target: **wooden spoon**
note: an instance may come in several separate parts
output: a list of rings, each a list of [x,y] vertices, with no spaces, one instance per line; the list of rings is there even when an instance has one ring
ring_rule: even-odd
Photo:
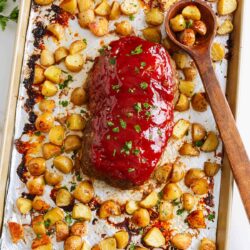
[[[206,2],[199,0],[182,0],[173,5],[168,12],[165,25],[167,34],[171,41],[180,47],[190,55],[194,60],[196,64],[203,82],[210,104],[214,116],[229,160],[234,177],[239,189],[249,220],[250,220],[250,162],[239,133],[237,129],[235,121],[225,96],[222,91],[213,68],[210,53],[211,45],[216,32],[216,17],[211,9]],[[193,46],[188,46],[184,45],[177,40],[175,33],[171,30],[169,20],[179,14],[180,14],[186,5],[196,5],[199,9],[201,13],[201,18],[205,23],[207,27],[207,33],[198,43]]]

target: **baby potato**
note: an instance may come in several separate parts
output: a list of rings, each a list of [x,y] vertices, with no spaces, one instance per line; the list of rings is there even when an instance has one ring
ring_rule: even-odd
[[[191,184],[190,188],[191,188],[194,193],[198,195],[203,195],[208,193],[209,187],[208,183],[206,179],[195,179]]]
[[[83,11],[78,14],[78,21],[79,25],[83,28],[87,28],[88,27],[90,23],[94,22],[95,19],[95,15],[93,10],[92,9],[88,9],[88,10]]]
[[[187,120],[181,119],[177,121],[173,129],[173,137],[177,139],[180,139],[184,137],[188,130],[190,126],[190,122]]]
[[[123,36],[127,36],[131,34],[132,32],[132,27],[131,23],[127,20],[125,20],[118,23],[115,23],[116,29],[115,28],[116,33]]]
[[[53,65],[55,62],[54,53],[46,49],[45,49],[43,50],[42,50],[40,58],[41,65],[47,67]]]
[[[118,2],[114,1],[113,2],[111,7],[111,11],[109,17],[110,20],[115,20],[119,18],[121,14],[120,5]]]
[[[43,200],[42,199],[40,196],[36,196],[32,202],[32,205],[33,209],[39,212],[43,212],[47,211],[50,207],[50,205],[48,204]]]
[[[32,159],[27,163],[27,167],[31,175],[36,176],[42,175],[45,172],[46,168],[46,163],[45,159],[41,157],[37,157]]]
[[[170,202],[166,201],[161,201],[159,205],[159,220],[161,221],[165,221],[169,220],[173,218],[173,206]]]
[[[190,187],[193,181],[197,179],[199,179],[205,177],[205,174],[203,170],[196,168],[192,168],[188,170],[185,176],[184,181],[186,186],[189,187]]]
[[[188,97],[182,94],[181,95],[180,93],[179,98],[176,104],[175,105],[175,110],[181,112],[188,110],[190,105],[189,99],[187,98]]]
[[[201,124],[197,123],[193,123],[192,126],[192,140],[193,142],[197,142],[203,140],[205,138],[206,134],[206,130]]]
[[[71,172],[73,168],[73,162],[69,157],[62,155],[58,156],[56,156],[53,161],[54,166],[60,171],[64,173],[65,174],[67,174]]]
[[[84,50],[87,46],[86,42],[83,40],[77,40],[73,42],[70,45],[69,49],[69,53],[72,55],[76,54]]]
[[[54,145],[50,143],[45,143],[44,145],[43,143],[42,149],[43,157],[47,160],[60,154],[61,152],[61,148],[58,146]]]
[[[139,205],[144,208],[151,208],[155,206],[157,204],[158,200],[158,196],[157,192],[153,191],[145,197],[142,201],[140,201]]]
[[[201,92],[197,93],[195,93],[192,97],[191,101],[192,107],[195,111],[199,112],[203,112],[207,110],[208,103],[206,99],[205,93]]]
[[[56,66],[51,66],[47,68],[44,73],[45,77],[50,81],[54,83],[60,83],[61,71],[61,69]]]
[[[163,47],[168,51],[170,52],[168,53],[173,53],[177,51],[178,51],[178,47],[167,37],[163,39],[162,42]]]
[[[187,221],[190,227],[194,229],[202,228],[206,228],[205,219],[204,215],[202,210],[194,210],[194,211],[190,213],[187,217]]]
[[[28,214],[32,208],[32,201],[26,198],[21,197],[16,200],[16,205],[18,209],[21,214]]]
[[[227,19],[218,27],[217,32],[218,35],[225,35],[231,33],[233,30],[233,25],[231,21],[232,20]]]
[[[64,250],[81,250],[83,242],[82,241],[81,237],[79,236],[72,236],[74,235],[70,236],[65,240],[64,245]]]
[[[188,249],[192,242],[192,236],[190,234],[186,233],[178,233],[172,237],[171,242],[173,246],[181,250],[185,250]]]
[[[182,14],[186,19],[199,20],[201,19],[201,15],[200,11],[197,6],[193,5],[189,5],[187,6],[182,10]]]
[[[190,81],[180,80],[179,84],[179,88],[180,92],[188,97],[191,97],[194,91],[195,85],[196,84],[192,81]]]
[[[86,230],[87,230],[85,222],[76,222],[71,226],[70,231],[71,235],[83,236],[86,234]]]
[[[46,229],[44,224],[43,215],[40,215],[36,216],[33,218],[31,223],[32,227],[33,230],[36,235],[45,235],[46,233]]]
[[[113,238],[108,238],[104,239],[98,244],[99,250],[116,250],[117,248],[117,246],[115,238],[111,237]]]
[[[185,143],[180,147],[179,152],[180,155],[193,156],[191,157],[199,156],[200,153],[198,149],[191,144],[189,143]]]
[[[48,235],[40,235],[39,237],[35,238],[32,242],[31,249],[34,250],[51,250],[53,249],[52,245],[51,240]]]
[[[82,130],[84,129],[86,122],[80,114],[71,114],[68,118],[66,123],[68,128],[71,130],[75,131]]]
[[[154,227],[150,229],[144,237],[143,240],[146,245],[150,247],[160,247],[164,245],[165,245],[165,238],[159,228],[155,227]]]
[[[109,24],[107,19],[104,17],[96,17],[94,21],[90,23],[89,24],[89,28],[92,33],[96,36],[101,37],[107,35],[109,31],[108,28]]]
[[[78,203],[74,205],[72,213],[72,218],[74,219],[78,219],[90,221],[92,217],[91,211],[89,207],[88,206],[81,203]]]
[[[206,176],[210,177],[214,177],[216,175],[220,168],[220,164],[210,162],[206,161],[205,163],[204,161],[204,171],[206,175]]]
[[[216,42],[212,44],[211,51],[211,56],[212,60],[216,62],[216,61],[220,61],[223,60],[224,56],[225,58],[225,49],[223,45],[219,43],[216,43]]]
[[[53,208],[47,212],[44,216],[44,221],[48,221],[50,226],[52,226],[58,221],[62,221],[64,218],[64,214],[63,210],[57,207]]]
[[[197,72],[196,68],[192,67],[187,67],[183,68],[183,71],[185,78],[186,81],[191,81],[195,80],[196,76],[197,76]]]
[[[197,20],[193,22],[192,29],[199,34],[204,36],[207,32],[207,28],[205,23],[204,22],[200,20]]]
[[[56,205],[59,207],[63,207],[67,206],[71,204],[72,198],[71,193],[67,190],[63,188],[62,188],[58,190],[56,194]]]
[[[149,27],[142,30],[142,32],[143,36],[146,40],[151,42],[160,43],[161,41],[161,33],[159,29],[151,27]]]
[[[186,22],[182,14],[178,14],[180,15],[177,15],[173,18],[170,19],[170,25],[171,29],[175,32],[177,32],[185,30],[186,26]]]
[[[135,14],[139,11],[140,6],[138,0],[124,0],[121,4],[121,11],[124,15],[128,15],[129,16]]]
[[[221,15],[227,15],[235,11],[237,7],[237,0],[219,0],[217,6],[218,14]]]
[[[209,239],[205,238],[204,237],[201,241],[201,243],[199,247],[199,250],[216,250],[216,246],[215,242]]]
[[[54,24],[49,24],[46,28],[59,42],[62,38],[63,40],[64,34],[64,30],[63,26],[57,23],[52,23]]]
[[[173,59],[175,62],[178,69],[182,69],[188,65],[188,58],[186,54],[178,52],[179,53],[174,53],[172,59],[173,57]]]
[[[127,213],[131,215],[132,214],[139,208],[138,203],[138,202],[133,200],[129,200],[129,202],[128,200],[125,207],[126,213]]]
[[[51,82],[47,80],[43,83],[42,88],[42,92],[41,90],[42,94],[46,97],[50,97],[53,96],[57,93],[58,89],[56,85]]]
[[[77,9],[77,0],[63,0],[60,4],[59,6],[65,11],[71,13],[73,15],[74,15]]]
[[[185,173],[184,164],[180,162],[177,162],[173,164],[172,172],[171,174],[170,181],[175,183],[178,182],[184,178]]]
[[[87,244],[84,240],[83,242],[82,249],[80,250],[91,250],[90,246],[88,244],[88,242]]]
[[[53,100],[48,100],[44,99],[39,103],[39,107],[40,111],[45,112],[53,113],[52,112],[54,111],[55,105],[55,101]]]
[[[114,234],[114,238],[116,239],[117,248],[120,249],[125,249],[128,244],[129,240],[129,235],[127,231],[122,230],[120,231],[119,231]]]
[[[201,147],[201,150],[205,152],[211,152],[216,150],[218,146],[219,142],[217,135],[216,136],[215,132],[210,131],[209,133],[208,131],[207,137],[205,141]]]
[[[53,186],[57,185],[62,181],[63,177],[63,176],[54,172],[51,172],[47,170],[45,173],[44,177],[46,182],[46,184]]]
[[[150,221],[150,216],[148,210],[144,208],[140,208],[138,209],[133,213],[132,217],[132,221],[136,226],[141,227],[145,227],[149,225]]]
[[[94,0],[77,0],[79,11],[80,12],[82,12],[90,9],[94,9]]]
[[[101,219],[105,219],[111,216],[119,216],[121,213],[120,206],[115,201],[111,200],[108,200],[102,203],[100,208],[99,211],[99,216]]]
[[[36,121],[35,122],[36,129],[42,132],[49,132],[49,131],[52,127],[54,123],[54,118],[53,114],[52,114],[48,112],[45,112],[43,113],[37,117]]]
[[[81,148],[82,142],[80,137],[76,135],[69,135],[65,138],[64,143],[64,148],[65,152],[69,152],[77,150]]]
[[[184,193],[182,196],[182,198],[183,208],[188,211],[192,210],[195,204],[195,199],[193,195],[189,193]]]
[[[195,43],[196,39],[194,30],[189,28],[190,29],[186,29],[182,31],[181,32],[179,35],[179,41],[183,44],[187,46],[193,46]]]
[[[181,197],[182,193],[182,191],[179,186],[175,183],[168,183],[163,189],[163,199],[168,201],[172,201]]]
[[[67,224],[65,222],[61,221],[57,221],[55,225],[56,241],[58,242],[63,241],[68,238],[69,234],[69,228]]]
[[[166,183],[168,180],[170,176],[172,169],[172,164],[166,164],[162,166],[156,168],[154,175],[154,178],[158,181],[156,182],[162,183]]]
[[[164,15],[160,9],[158,8],[151,8],[147,13],[146,11],[145,19],[147,23],[151,25],[155,25],[157,26],[162,24],[164,20]]]
[[[37,64],[36,63],[34,70],[34,78],[33,83],[36,84],[42,83],[45,79],[44,72],[44,68]]]
[[[87,94],[85,90],[82,87],[78,87],[74,89],[71,94],[71,102],[75,105],[80,106],[87,102]]]
[[[76,187],[73,193],[74,198],[78,200],[83,203],[87,203],[89,202],[93,199],[94,195],[94,189],[92,184],[88,181],[84,181],[80,183],[76,186]]]
[[[39,5],[43,5],[42,6],[51,4],[54,0],[34,0],[35,3]]]
[[[55,125],[57,126],[52,127],[49,133],[48,138],[49,136],[49,141],[54,144],[59,146],[63,145],[64,138],[65,134],[65,129],[64,127],[60,125]]]
[[[107,1],[108,0],[102,0],[102,1],[95,9],[95,11],[94,9],[96,15],[103,16],[107,16],[109,15],[111,11],[111,7]]]
[[[60,47],[56,49],[54,53],[55,61],[57,63],[61,62],[64,58],[68,56],[69,52],[67,48],[65,47]]]
[[[26,184],[28,190],[30,194],[35,195],[42,195],[44,191],[45,187],[45,184],[43,176],[38,176],[40,177],[35,177],[31,179],[30,178]]]
[[[85,60],[83,56],[84,55],[79,54],[76,54],[72,55],[68,55],[65,59],[65,65],[67,69],[73,72],[77,72],[81,71],[82,67],[83,69],[83,65],[85,61]]]

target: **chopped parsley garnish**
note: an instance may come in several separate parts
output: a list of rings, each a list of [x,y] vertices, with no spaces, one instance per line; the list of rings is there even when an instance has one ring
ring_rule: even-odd
[[[150,108],[152,106],[148,103],[143,103],[143,107],[146,109]]]
[[[39,136],[41,135],[41,132],[40,131],[36,131],[35,130],[34,135]]]
[[[61,100],[63,101],[59,101],[59,105],[64,106],[62,107],[67,107],[69,103],[67,100]]]
[[[195,146],[199,147],[203,145],[204,143],[204,141],[200,140],[201,141],[196,141],[195,144]]]
[[[113,152],[112,156],[113,155],[114,158],[116,154],[116,149],[114,149]]]
[[[120,126],[124,129],[126,129],[127,124],[126,123],[123,119],[120,119]]]
[[[129,141],[125,142],[125,143],[122,149],[121,148],[121,153],[123,153],[123,152],[128,155],[130,154],[130,150],[132,149],[132,141]]]
[[[130,247],[129,245],[129,250],[135,250],[135,244],[133,243],[131,243]]]
[[[108,47],[105,45],[103,47],[98,50],[101,55],[103,55],[105,51]]]
[[[140,125],[139,124],[135,124],[137,125],[134,125],[134,128],[137,133],[140,133],[141,129]]]
[[[51,223],[50,219],[48,219],[44,221],[44,224],[47,229],[51,224]]]
[[[114,126],[114,123],[111,121],[107,121],[107,125],[111,127],[112,126]]]
[[[71,214],[67,214],[65,217],[65,221],[69,226],[72,222],[72,219]]]
[[[83,41],[87,46],[87,40],[85,39],[83,39]]]
[[[115,133],[118,133],[119,131],[119,127],[116,127],[111,130]]]
[[[163,190],[161,190],[158,194],[158,198],[161,199],[163,198]]]
[[[148,85],[149,84],[145,82],[141,82],[140,85],[141,89],[145,90],[146,88],[147,90]]]
[[[79,173],[76,177],[77,177],[77,181],[82,181],[82,178]]]
[[[138,114],[139,113],[142,111],[142,104],[139,102],[135,104],[134,106],[135,112],[136,110]]]
[[[135,17],[132,15],[130,15],[129,18],[131,21],[134,21]]]
[[[176,199],[174,201],[173,199],[173,204],[174,206],[178,206],[181,202]]]
[[[76,188],[76,184],[73,184],[70,188],[70,190],[71,192],[75,190]]]
[[[37,234],[37,238],[40,239],[41,239],[41,234]]]
[[[119,84],[115,84],[117,85],[112,85],[112,90],[117,90],[117,93],[120,89],[120,88]]]
[[[178,209],[176,212],[177,215],[182,215],[185,210],[183,207],[182,209]]]
[[[128,168],[128,172],[134,172],[136,170],[133,168]]]
[[[131,55],[135,55],[140,54],[143,52],[142,45],[137,46],[134,50],[131,51]]]
[[[140,150],[138,149],[134,149],[133,152],[134,156],[135,154],[136,156],[140,154]]]
[[[109,59],[110,64],[115,65],[116,63],[116,58],[110,58],[110,61]]]
[[[210,221],[214,221],[215,218],[215,214],[213,213],[209,214],[208,213],[207,219]]]
[[[140,64],[142,68],[146,66],[146,62],[141,62]]]
[[[186,28],[188,28],[192,27],[193,23],[193,20],[189,19],[190,20],[186,21]]]
[[[158,128],[157,130],[157,134],[160,136],[162,136],[162,132],[161,129]]]
[[[72,82],[73,81],[73,77],[70,75],[69,74],[67,78],[63,83],[59,84],[59,89],[63,89],[67,87],[68,87],[69,82]]]
[[[146,111],[145,114],[148,119],[151,115],[151,112],[150,111]]]

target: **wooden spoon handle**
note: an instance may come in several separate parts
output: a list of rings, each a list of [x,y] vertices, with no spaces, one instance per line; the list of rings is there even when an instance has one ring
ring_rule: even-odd
[[[239,133],[232,113],[229,106],[225,96],[222,91],[214,71],[211,60],[209,55],[202,57],[202,61],[200,58],[196,58],[196,63],[202,79],[210,104],[216,122],[229,160],[234,177],[239,189],[243,203],[249,219],[250,221],[250,162]]]

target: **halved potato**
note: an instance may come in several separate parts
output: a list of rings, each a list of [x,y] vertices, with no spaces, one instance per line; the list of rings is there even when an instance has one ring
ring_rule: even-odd
[[[63,241],[67,239],[69,235],[69,228],[67,224],[65,222],[61,221],[57,221],[55,226],[56,240],[58,242]]]
[[[30,194],[37,195],[42,195],[44,193],[45,185],[44,179],[43,176],[38,176],[40,177],[35,177],[31,179],[30,178],[26,184],[28,190]]]
[[[80,149],[82,144],[82,141],[80,137],[76,135],[69,135],[65,138],[64,143],[64,148],[65,152],[69,152]]]
[[[91,211],[89,207],[87,205],[80,203],[78,203],[74,205],[72,213],[72,218],[75,219],[80,219],[90,221],[92,217]]]
[[[42,85],[42,89],[41,91],[42,95],[44,95],[46,97],[51,97],[55,95],[56,95],[56,94],[58,90],[57,86],[50,81],[46,80]]]
[[[65,240],[64,245],[64,250],[81,250],[83,244],[82,240],[80,236],[76,236],[72,235],[73,236],[70,236]]]
[[[83,67],[85,60],[83,56],[84,55],[79,54],[76,54],[72,55],[68,55],[65,59],[65,65],[67,69],[73,72],[77,72],[81,71],[81,70]]]
[[[62,73],[61,69],[56,66],[51,66],[47,68],[44,73],[45,77],[49,80],[54,83],[60,83],[61,71]]]
[[[71,102],[75,105],[81,106],[82,105],[87,102],[87,94],[85,90],[81,87],[78,87],[74,89],[71,94]]]
[[[205,93],[201,92],[194,94],[192,97],[191,101],[192,107],[195,111],[202,112],[206,111],[207,109],[208,103],[206,98]]]
[[[41,65],[47,67],[53,65],[55,62],[54,53],[46,49],[42,50],[40,57],[40,59]]]
[[[225,35],[231,33],[233,30],[233,25],[231,21],[232,20],[227,19],[218,27],[217,32],[217,34],[221,35]]]
[[[145,227],[149,225],[150,221],[150,216],[148,210],[144,208],[140,208],[136,210],[133,214],[132,218],[132,222],[139,227]]]
[[[170,183],[166,185],[163,189],[163,199],[168,201],[172,201],[181,197],[182,193],[182,191],[180,187],[175,183]]]
[[[143,240],[146,245],[150,247],[160,247],[164,245],[165,245],[165,238],[159,228],[155,227],[154,227],[150,229],[144,237]]]
[[[59,207],[63,207],[67,206],[71,204],[72,198],[71,193],[67,190],[63,188],[62,188],[58,190],[56,194],[56,205]]]
[[[28,161],[27,166],[28,169],[31,175],[36,176],[42,175],[45,172],[46,168],[46,162],[44,158],[40,157],[35,157],[37,158],[34,158]]]
[[[40,196],[36,196],[32,202],[32,205],[33,209],[39,212],[43,212],[47,211],[50,207],[50,205],[43,200]]]
[[[125,249],[128,244],[129,240],[129,235],[127,231],[122,230],[117,232],[114,234],[115,240],[116,238],[117,248],[120,249]]]
[[[70,231],[72,235],[74,235],[81,236],[81,237],[86,235],[87,229],[87,223],[83,221],[79,221],[78,223],[77,221],[71,226]]]
[[[52,113],[54,110],[55,106],[55,102],[54,100],[50,100],[44,99],[45,100],[41,100],[41,102],[39,104],[39,109],[43,112],[47,112]]]
[[[147,208],[151,208],[155,206],[157,204],[158,200],[158,196],[157,192],[153,191],[145,197],[142,201],[140,201],[139,205],[142,207]]]
[[[75,14],[75,13],[77,9],[77,0],[63,0],[60,4],[59,6],[65,11],[71,13],[71,14]]]
[[[33,231],[34,231],[36,235],[42,235],[46,234],[46,229],[44,223],[43,215],[37,215],[39,216],[35,216],[32,220],[32,223],[31,223]]]
[[[58,184],[62,181],[63,177],[63,176],[57,173],[53,172],[51,172],[47,170],[45,173],[44,177],[46,182],[46,184],[51,185],[53,186]]]
[[[71,130],[75,131],[82,130],[84,129],[86,122],[80,114],[71,114],[68,118],[66,123],[68,128]]]
[[[36,84],[42,83],[45,79],[44,72],[45,71],[44,68],[37,64],[36,63],[34,70],[34,78],[33,83]]]
[[[101,219],[105,219],[111,216],[119,216],[121,214],[121,210],[119,204],[112,200],[108,200],[102,203],[100,208],[99,211],[99,216]]]
[[[40,235],[39,237],[35,238],[32,242],[31,249],[34,250],[51,250],[53,249],[52,245],[51,240],[48,235]]]
[[[180,32],[178,37],[180,42],[185,45],[188,46],[193,46],[195,44],[196,40],[195,32],[194,30],[190,28],[186,28],[186,29]]]
[[[187,120],[181,119],[177,121],[173,129],[173,134],[174,138],[179,139],[183,138],[187,132],[190,126],[190,122]]]
[[[36,129],[42,132],[49,132],[49,131],[52,127],[54,123],[54,118],[53,114],[48,112],[45,112],[43,113],[37,117],[36,121],[35,122]]]
[[[26,198],[21,197],[16,200],[16,205],[18,209],[21,214],[25,214],[29,213],[32,208],[32,201]]]
[[[87,203],[89,202],[93,199],[94,195],[94,189],[92,184],[88,181],[84,181],[80,183],[76,186],[76,187],[73,193],[74,198],[78,200],[83,203]]]
[[[185,78],[186,81],[191,81],[195,80],[195,79],[197,75],[197,71],[195,67],[185,67],[184,66],[183,71]]]
[[[206,175],[206,176],[211,177],[215,176],[219,170],[220,168],[220,164],[215,163],[206,161],[204,164],[204,171]]]
[[[186,186],[189,187],[190,187],[193,181],[197,179],[199,179],[205,177],[205,174],[203,170],[196,168],[192,168],[188,170],[185,176],[185,177],[184,181]]]
[[[90,30],[94,35],[99,37],[107,35],[109,30],[108,29],[109,24],[107,19],[104,17],[96,17],[94,21],[90,23],[89,24],[89,28]]]
[[[60,171],[64,173],[65,174],[66,174],[70,173],[73,168],[73,162],[69,157],[62,155],[58,156],[56,156],[53,161],[54,166]]]
[[[205,217],[202,210],[194,210],[194,211],[190,213],[187,217],[187,221],[190,227],[195,229],[202,228],[206,228]]]
[[[133,200],[128,200],[130,201],[127,201],[125,208],[126,212],[129,214],[133,214],[139,207],[138,202]]]
[[[59,40],[63,39],[64,35],[64,30],[63,26],[57,23],[52,23],[54,24],[50,24],[46,27],[49,32],[58,40],[61,41]]]
[[[182,196],[182,198],[183,208],[188,211],[192,210],[195,204],[195,200],[194,196],[190,193],[184,193]]]
[[[118,2],[114,1],[113,2],[111,7],[111,11],[109,17],[110,20],[115,20],[119,18],[121,14],[120,5]]]
[[[219,0],[217,6],[218,14],[221,15],[227,15],[235,11],[237,7],[237,0]]]
[[[195,194],[199,195],[203,195],[208,193],[209,187],[208,181],[206,179],[200,178],[202,179],[197,179],[192,182],[190,187]]]
[[[161,33],[159,29],[154,27],[148,27],[142,30],[142,32],[143,36],[146,40],[151,42],[160,43],[161,41]]]
[[[145,17],[146,22],[151,25],[155,25],[157,26],[162,24],[164,19],[164,15],[160,9],[158,8],[151,8],[150,10],[146,12]]]
[[[64,127],[60,125],[57,125],[55,126],[50,129],[48,137],[49,137],[49,141],[54,144],[60,146],[63,144],[65,133],[65,129]]]
[[[168,201],[161,201],[159,205],[159,220],[161,221],[165,221],[169,220],[173,218],[173,205]]]
[[[68,56],[69,52],[67,48],[65,47],[60,47],[56,49],[54,53],[55,58],[55,62],[58,63]]]
[[[83,11],[78,14],[78,21],[79,25],[83,28],[88,28],[88,27],[90,23],[94,22],[95,18],[94,10],[90,9],[88,10]]]
[[[108,0],[102,0],[102,1],[95,9],[95,11],[94,9],[96,15],[103,16],[108,16],[111,12],[111,7],[107,1]]]
[[[209,239],[205,238],[204,237],[201,241],[201,243],[199,247],[199,250],[216,250],[216,246],[215,242]]]
[[[82,12],[90,9],[94,9],[94,4],[95,6],[94,0],[77,0],[79,11],[80,12]]]
[[[203,21],[199,20],[193,22],[192,29],[197,33],[203,36],[207,33],[207,29],[206,25]]]
[[[216,62],[216,61],[220,61],[223,60],[224,56],[225,58],[225,50],[224,46],[220,43],[216,43],[216,42],[212,44],[211,51],[211,56],[212,60]]]
[[[118,23],[115,23],[116,29],[117,30],[115,30],[117,34],[124,36],[127,36],[131,34],[132,32],[132,27],[131,23],[127,20],[125,20]]]
[[[186,233],[178,233],[172,237],[171,242],[173,246],[181,250],[185,250],[188,249],[192,242],[192,236],[190,234]]]
[[[184,143],[179,150],[180,155],[193,156],[193,157],[198,156],[199,156],[200,153],[199,150],[190,143]]]
[[[117,246],[115,238],[111,237],[112,238],[107,238],[101,241],[100,241],[98,245],[100,250],[116,250],[117,248]]]
[[[61,152],[61,148],[58,146],[54,145],[51,143],[45,143],[44,145],[43,143],[42,149],[43,157],[47,160],[60,154]]]
[[[73,42],[70,45],[69,49],[69,53],[72,55],[76,54],[84,50],[87,46],[86,42],[83,40],[77,40]]]
[[[215,132],[210,131],[209,133],[208,131],[207,137],[203,145],[201,146],[201,150],[205,152],[211,152],[217,149],[218,145],[219,145],[219,141],[217,135],[216,136]]]
[[[184,16],[181,14],[176,15],[173,19],[172,17],[170,20],[170,25],[171,29],[175,32],[179,32],[185,30],[186,26],[186,22]]]
[[[43,5],[41,6],[46,5],[47,5],[51,4],[54,0],[34,0],[35,3],[39,5]]]
[[[168,180],[170,176],[172,169],[172,164],[166,164],[162,166],[156,168],[154,175],[154,178],[160,183],[166,183]]]
[[[179,89],[181,93],[189,97],[191,97],[194,91],[195,85],[195,83],[191,81],[180,80],[179,85]]]
[[[175,162],[173,165],[171,175],[170,181],[176,183],[183,179],[185,174],[185,165],[181,162]]]
[[[176,111],[182,112],[188,110],[190,106],[190,103],[188,97],[183,94],[181,94],[180,93],[179,98],[176,104],[175,105],[175,110],[178,110]]]
[[[64,219],[64,214],[63,210],[57,207],[56,207],[54,208],[53,208],[47,212],[44,216],[44,221],[47,221],[49,225],[50,226],[54,225],[57,221],[60,221]]]
[[[193,142],[197,142],[203,140],[205,138],[206,134],[206,130],[201,124],[197,123],[193,123],[192,126],[192,140]]]
[[[177,68],[182,69],[184,69],[188,64],[188,59],[187,55],[183,53],[177,52],[178,53],[174,53],[173,56],[174,57],[172,57],[176,64]]]
[[[121,10],[123,14],[127,15],[131,15],[136,14],[139,10],[140,6],[138,0],[124,0],[121,4]]]
[[[187,6],[182,10],[182,14],[186,19],[199,20],[201,19],[201,15],[200,11],[197,6],[193,5],[189,5]]]

